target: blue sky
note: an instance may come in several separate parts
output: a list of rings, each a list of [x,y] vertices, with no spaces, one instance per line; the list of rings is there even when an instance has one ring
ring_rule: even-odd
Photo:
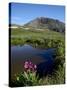
[[[49,5],[35,4],[31,4],[17,3],[11,3],[11,23],[13,24],[17,24],[22,25],[30,21],[31,20],[32,20],[38,17],[46,17],[61,20],[59,21],[65,22],[65,7],[63,6]]]

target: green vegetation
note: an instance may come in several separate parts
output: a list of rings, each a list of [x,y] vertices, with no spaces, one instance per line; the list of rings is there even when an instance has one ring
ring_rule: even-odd
[[[55,47],[58,42],[60,41],[61,43],[61,40],[63,44],[64,42],[64,35],[60,33],[52,31],[47,30],[43,30],[43,31],[31,29],[27,30],[20,28],[16,29],[12,29],[11,32],[11,44],[14,45],[19,45],[17,44],[21,45],[28,44],[32,45],[36,47],[38,47],[38,46],[42,48],[43,46],[43,48],[48,47]]]
[[[20,45],[29,44],[35,47],[42,48],[54,48],[56,49],[54,55],[54,60],[55,58],[54,63],[54,72],[50,75],[45,76],[41,78],[38,78],[38,75],[37,77],[35,72],[31,73],[31,71],[29,74],[25,72],[21,73],[20,74],[16,76],[15,80],[11,82],[11,86],[27,86],[42,85],[47,85],[60,84],[64,84],[65,82],[65,43],[64,45],[65,41],[64,34],[61,33],[48,30],[43,30],[43,31],[31,29],[27,30],[23,28],[19,28],[15,29],[12,29],[11,32],[11,45]]]
[[[40,80],[38,79],[40,77],[36,76],[36,69],[37,69],[37,66],[30,61],[30,62],[29,61],[27,61],[24,63],[24,69],[26,70],[23,73],[21,73],[15,76],[15,80],[11,83],[12,84],[12,86],[19,85],[20,86],[21,83],[21,87],[23,85],[23,86],[34,86],[34,85],[39,85],[39,83],[40,83],[41,79]],[[15,82],[17,82],[15,83]],[[14,85],[13,85],[14,84]]]
[[[12,88],[14,85],[14,87],[17,86],[31,86],[40,85],[41,81],[42,80],[37,78],[40,78],[36,76],[36,72],[32,72],[34,73],[30,72],[28,73],[24,71],[24,72],[17,75],[16,76],[15,81],[14,79],[11,83]]]
[[[32,86],[45,85],[51,85],[60,84],[64,84],[65,82],[65,68],[60,65],[56,65],[59,67],[55,70],[54,71],[51,75],[49,75],[45,76],[41,78],[40,79],[37,75],[36,77],[36,72],[30,72],[32,71],[26,72],[25,71],[22,73],[20,73],[15,76],[15,79],[10,82],[11,86],[11,87],[15,87],[26,86]]]
[[[60,84],[64,84],[65,82],[65,68],[60,66],[59,64],[58,70],[55,70],[52,75],[48,75],[42,79],[41,85],[51,85]]]

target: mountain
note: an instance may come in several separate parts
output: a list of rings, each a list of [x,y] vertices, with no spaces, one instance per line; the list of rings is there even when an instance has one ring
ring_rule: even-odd
[[[16,24],[9,24],[9,26],[13,26],[20,27],[20,25]]]
[[[38,29],[45,29],[43,30],[47,29],[59,32],[63,32],[64,34],[65,30],[65,24],[64,23],[60,21],[55,19],[42,17],[39,17],[31,21],[24,25],[24,27],[30,27]]]

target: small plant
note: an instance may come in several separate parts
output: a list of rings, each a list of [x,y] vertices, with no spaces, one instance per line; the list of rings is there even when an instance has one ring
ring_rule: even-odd
[[[37,66],[31,62],[26,61],[24,64],[24,68],[26,72],[36,72]]]
[[[17,75],[16,74],[16,78],[15,82],[17,83],[17,87],[18,85],[21,86],[30,86],[39,85],[41,81],[42,80],[38,78],[40,77],[36,76],[37,67],[38,66],[32,63],[33,62],[26,61],[24,64],[24,72]]]

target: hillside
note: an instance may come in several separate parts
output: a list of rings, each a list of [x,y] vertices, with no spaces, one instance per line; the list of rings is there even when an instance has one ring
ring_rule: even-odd
[[[64,34],[65,30],[65,24],[64,23],[59,21],[59,20],[52,19],[50,18],[41,17],[37,18],[31,21],[24,25],[24,27],[30,27],[38,29],[47,29],[59,32],[63,32]]]

